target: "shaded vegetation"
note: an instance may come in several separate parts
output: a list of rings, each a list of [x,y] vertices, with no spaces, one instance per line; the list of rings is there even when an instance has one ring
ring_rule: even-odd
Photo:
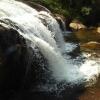
[[[98,25],[99,22],[100,24],[100,12],[99,14],[100,10],[100,1],[98,0],[33,0],[33,1],[41,4],[45,6],[53,12],[56,13],[64,15],[66,18],[75,19],[77,19],[81,21],[85,24],[88,25],[94,25],[92,26],[97,25]]]
[[[69,15],[69,11],[68,13],[64,8],[63,10],[62,3],[59,2],[59,0],[33,0],[33,1],[41,4],[45,6],[49,9],[54,13],[57,13],[62,14],[66,16],[67,15]]]

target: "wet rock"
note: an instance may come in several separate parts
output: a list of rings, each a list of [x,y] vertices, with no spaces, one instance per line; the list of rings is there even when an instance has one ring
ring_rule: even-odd
[[[92,41],[100,42],[100,34],[96,32],[97,31],[93,28],[91,29],[81,29],[76,32],[75,33],[76,36],[78,40],[82,43],[86,43]]]
[[[58,91],[49,92],[47,91],[49,90],[43,91],[40,89],[37,87],[41,85],[45,86],[47,81],[48,83],[49,81],[48,79],[50,78],[49,74],[51,74],[49,70],[48,69],[48,64],[46,60],[41,53],[37,47],[33,48],[30,48],[32,47],[26,45],[26,41],[23,37],[19,35],[19,33],[15,30],[11,28],[9,28],[9,29],[2,26],[0,26],[0,100],[32,100],[35,98],[38,100],[43,100],[41,99],[50,100],[63,100],[67,98],[68,99],[72,98],[71,100],[77,100],[78,90],[82,91],[80,90],[82,89],[77,87],[73,88],[66,85],[68,84],[66,82],[65,88],[63,92],[62,90],[61,97],[57,96],[56,93]],[[49,84],[52,85],[53,83],[53,80],[51,79]],[[64,88],[64,87],[59,86],[60,84],[58,85],[58,90],[61,88]],[[28,42],[30,43],[30,41],[27,41]],[[51,82],[52,84],[50,84]],[[73,94],[73,97],[72,96]]]
[[[81,45],[81,47],[94,50],[100,50],[100,43],[94,41],[90,41],[92,42],[85,43]]]
[[[26,62],[27,53],[27,49],[25,41],[23,38],[24,37],[19,36],[18,32],[13,29],[10,28],[10,29],[4,27],[0,25],[0,57],[1,61],[0,68],[0,97],[2,93],[3,95],[8,97],[11,94],[9,93],[13,93],[13,91],[17,91],[20,87],[23,81],[23,76],[24,78],[26,68],[25,67],[26,63],[25,60]]]
[[[32,47],[26,45],[26,41],[22,36],[21,37],[17,31],[11,28],[7,28],[0,25],[0,99],[2,98],[7,100],[11,97],[12,97],[16,94],[22,90],[27,90],[27,91],[31,89],[34,90],[38,84],[43,83],[45,83],[46,80],[49,75],[47,76],[46,77],[45,73],[46,75],[45,70],[47,70],[47,63],[45,59],[37,47],[33,48],[30,48]],[[27,42],[29,42],[28,40]]]
[[[98,27],[97,30],[98,33],[100,33],[100,27]]]
[[[72,27],[72,31],[73,30],[85,29],[87,27],[80,22],[76,20],[74,21],[72,21],[69,25],[71,29]]]
[[[79,97],[79,100],[99,100],[100,98],[100,88],[94,87],[89,87],[91,88],[87,88],[85,92]]]
[[[38,11],[45,11],[49,13],[51,13],[51,11],[44,6],[38,3],[33,2],[30,0],[26,1],[28,0],[20,0],[34,8]]]
[[[100,75],[97,79],[97,80],[96,84],[92,85],[91,87],[87,87],[83,93],[79,96],[79,100],[99,100],[100,98]]]
[[[27,2],[27,3],[38,11],[45,11],[49,13],[51,13],[51,11],[45,7],[39,4],[31,2]]]
[[[65,20],[64,16],[58,15],[60,14],[56,14],[54,15],[56,20],[57,20],[62,31],[66,31]]]
[[[26,60],[25,56],[26,58],[28,54],[28,52],[25,40],[23,37],[18,34],[18,32],[11,28],[9,28],[9,29],[2,26],[0,26],[0,57],[2,61],[1,62],[0,69],[1,67],[0,71],[1,71],[0,75],[0,80],[3,80],[1,81],[0,81],[0,85],[2,88],[1,84],[2,86],[3,84],[5,89],[10,88],[10,86],[12,87],[16,87],[17,89],[17,85],[21,82],[22,78],[23,77],[25,73],[25,68]],[[4,77],[1,76],[3,74]]]

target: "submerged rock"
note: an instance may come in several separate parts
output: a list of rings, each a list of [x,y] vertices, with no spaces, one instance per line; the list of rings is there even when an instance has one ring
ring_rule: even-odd
[[[92,42],[85,43],[81,45],[81,47],[93,50],[100,50],[100,43],[94,41],[90,41]]]
[[[83,85],[82,87],[78,89],[79,85],[78,87],[74,86],[76,87],[67,86],[67,83],[65,83],[65,89],[62,84],[61,86],[60,83],[57,85],[58,90],[60,90],[60,86],[62,90],[63,87],[64,89],[63,90],[60,95],[61,95],[61,97],[57,96],[56,92],[58,91],[54,90],[56,91],[51,91],[45,90],[47,91],[42,91],[42,86],[46,87],[46,84],[49,84],[51,88],[52,83],[53,84],[55,84],[54,80],[51,79],[49,83],[49,81],[51,72],[48,69],[48,63],[46,59],[43,56],[37,47],[32,48],[26,44],[28,43],[26,42],[31,42],[26,40],[17,32],[17,31],[11,28],[5,28],[5,27],[0,25],[0,100],[28,100],[28,99],[32,100],[35,98],[37,98],[37,100],[40,100],[45,98],[45,100],[51,100],[49,99],[56,100],[64,100],[66,97],[67,99],[71,98],[71,100],[76,100],[77,97],[75,96],[79,94],[77,91],[80,90],[81,92]],[[73,97],[70,95],[72,95],[76,95]],[[39,87],[40,85],[40,89]]]

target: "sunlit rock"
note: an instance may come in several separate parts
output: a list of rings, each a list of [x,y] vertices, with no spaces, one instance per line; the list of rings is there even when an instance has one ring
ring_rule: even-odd
[[[98,33],[100,33],[100,27],[98,27],[97,30]]]
[[[76,32],[75,33],[75,34],[77,38],[80,42],[84,43],[92,41],[100,42],[100,34],[97,33],[95,29],[95,28],[91,29],[81,29]]]
[[[87,27],[80,22],[78,21],[73,21],[69,24],[70,28],[72,28],[74,30],[85,29]]]

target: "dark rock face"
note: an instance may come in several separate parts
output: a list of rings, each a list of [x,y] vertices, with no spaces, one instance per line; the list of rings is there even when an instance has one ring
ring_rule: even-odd
[[[0,66],[1,70],[0,71],[2,71],[1,73],[3,74],[5,79],[2,80],[4,81],[0,81],[3,86],[4,84],[4,88],[7,89],[9,86],[14,87],[12,86],[18,82],[18,85],[20,81],[18,77],[20,77],[22,73],[23,75],[25,70],[24,66],[22,67],[20,66],[24,65],[24,60],[23,60],[25,57],[25,55],[22,55],[27,53],[26,52],[28,51],[27,50],[25,46],[25,42],[23,38],[18,35],[17,31],[16,31],[12,29],[7,29],[1,26],[0,27],[0,55],[2,62],[1,60],[1,64]],[[10,82],[9,84],[9,80],[11,80]],[[0,76],[2,76],[1,74]],[[8,82],[8,86],[7,84]]]
[[[45,11],[51,14],[51,11],[47,8],[44,6],[40,4],[39,3],[37,0],[38,3],[36,3],[30,0],[19,0],[17,1],[21,1],[25,3],[26,4],[27,4],[33,8],[34,8],[38,11]]]
[[[26,58],[28,54],[28,53],[25,41],[23,38],[24,37],[19,36],[18,32],[12,29],[8,29],[2,26],[0,26],[0,60],[1,58],[0,65],[0,93],[2,94],[9,95],[11,91],[16,91],[20,88],[23,81],[23,78],[25,74],[26,68]]]
[[[0,26],[0,99],[4,98],[8,100],[13,95],[15,95],[18,91],[25,90],[29,90],[31,87],[32,86],[34,90],[34,88],[38,83],[44,79],[42,79],[44,71],[42,67],[46,68],[47,64],[46,60],[44,59],[42,55],[38,49],[39,48],[34,48],[34,50],[30,47],[27,46],[26,43],[25,39],[21,36],[20,36],[16,30],[12,29],[13,28],[8,29],[2,26]],[[38,50],[35,50],[36,49]]]

